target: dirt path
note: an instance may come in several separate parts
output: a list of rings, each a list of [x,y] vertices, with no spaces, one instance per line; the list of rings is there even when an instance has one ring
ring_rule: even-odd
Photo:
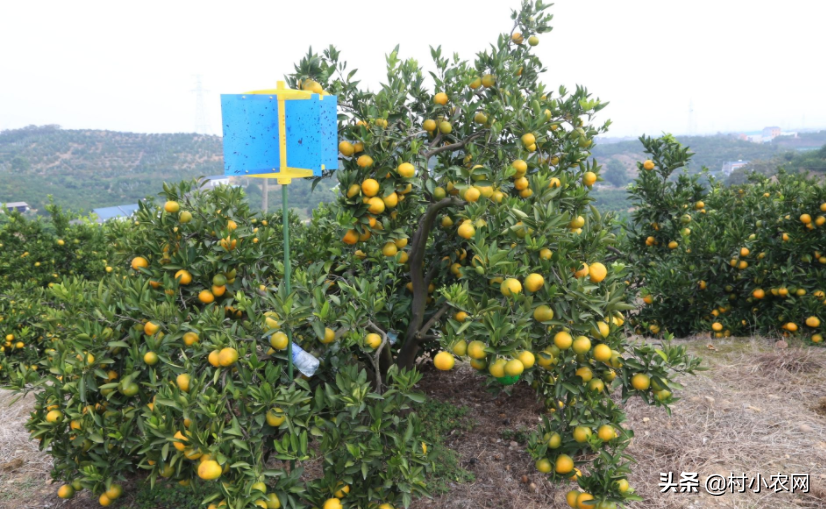
[[[711,351],[703,339],[685,342],[694,354],[702,356],[710,370],[682,381],[687,389],[676,393],[684,399],[674,405],[672,415],[634,400],[628,402],[628,424],[637,433],[629,452],[638,459],[630,483],[646,501],[630,505],[633,509],[778,508],[826,508],[826,349],[792,347],[778,350],[769,340],[740,340],[716,341]],[[446,374],[429,370],[420,388],[432,398],[469,408],[467,418],[477,423],[471,432],[456,432],[447,438],[446,445],[458,453],[461,467],[473,473],[475,481],[449,484],[449,494],[414,502],[413,509],[450,509],[467,508],[530,509],[567,507],[563,494],[574,485],[552,486],[534,469],[532,460],[519,442],[537,423],[540,410],[529,387],[517,386],[511,395],[487,392],[483,378],[465,366]],[[9,408],[10,394],[0,391],[0,509],[25,508],[95,508],[100,506],[78,497],[69,506],[55,497],[56,486],[47,485],[49,462],[28,440],[23,425],[34,398],[28,398]],[[702,487],[706,477],[715,473],[727,477],[731,474],[764,475],[810,473],[810,494],[769,493],[727,493],[718,497],[709,496]],[[682,472],[698,472],[700,480],[700,494],[660,493],[658,485],[662,472],[672,472],[677,480]],[[119,501],[119,508],[138,507],[128,498]]]

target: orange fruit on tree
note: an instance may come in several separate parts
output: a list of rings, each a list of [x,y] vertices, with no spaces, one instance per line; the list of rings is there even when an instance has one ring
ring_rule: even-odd
[[[648,171],[653,170],[655,166],[653,161],[651,160],[645,160],[643,164],[643,168]]]
[[[583,176],[583,184],[588,187],[592,187],[593,185],[597,180],[597,176],[595,173],[588,171]]]
[[[565,454],[561,454],[561,455],[557,457],[555,464],[555,469],[556,473],[563,474],[567,474],[573,471],[574,467],[574,463],[571,457]]]
[[[143,359],[146,364],[151,366],[157,364],[158,360],[159,360],[158,355],[154,352],[150,351],[146,353],[145,353],[143,357]]]
[[[631,382],[634,389],[642,391],[647,390],[650,386],[651,381],[649,376],[643,373],[636,373],[632,378]]]
[[[437,104],[442,105],[446,105],[448,101],[448,97],[446,93],[442,92],[438,92],[434,97],[434,102]]]
[[[343,505],[342,507],[341,501],[337,498],[330,498],[325,501],[322,509],[342,509]]]
[[[535,273],[531,273],[526,277],[524,281],[524,288],[530,292],[534,293],[538,291],[544,287],[545,281],[543,276],[539,274]]]
[[[415,174],[415,168],[411,163],[404,162],[398,166],[397,171],[399,175],[405,178],[412,178]]]
[[[595,283],[599,283],[604,280],[607,275],[607,268],[601,263],[597,262],[589,265],[589,277],[591,281]]]
[[[75,493],[74,488],[70,485],[66,484],[66,485],[61,486],[58,490],[57,494],[59,498],[65,499],[69,499],[73,497]]]
[[[536,461],[535,466],[538,471],[542,473],[550,473],[552,469],[551,462],[546,458],[542,458]]]
[[[379,183],[375,179],[369,178],[362,182],[361,186],[361,190],[364,195],[368,197],[376,196],[379,190]]]
[[[522,285],[517,279],[513,278],[507,278],[501,283],[500,287],[500,291],[504,297],[509,297],[521,293],[522,289]]]
[[[238,360],[239,356],[237,350],[231,347],[227,347],[220,350],[218,354],[218,363],[223,367],[227,367],[232,365]]]
[[[349,141],[343,141],[339,143],[338,148],[342,155],[347,157],[352,156],[355,152],[355,147]]]
[[[574,352],[578,354],[584,354],[590,351],[591,347],[591,342],[589,338],[585,336],[579,336],[573,341],[572,345]]]
[[[369,347],[375,350],[381,345],[382,339],[380,335],[375,333],[368,333],[365,338],[365,344]]]
[[[443,371],[447,371],[453,368],[455,363],[455,359],[451,353],[444,351],[440,351],[442,352],[437,353],[433,361],[435,367],[439,370]]]
[[[722,331],[723,330],[723,326],[722,324],[718,322],[714,322],[712,325],[712,330],[716,332]]]
[[[426,131],[431,132],[436,130],[437,126],[435,121],[431,119],[428,119],[423,122],[423,129]]]
[[[357,165],[362,168],[368,168],[373,165],[374,161],[372,157],[368,155],[365,154],[358,157],[357,161]]]
[[[806,325],[813,328],[818,327],[820,326],[821,322],[818,317],[814,316],[809,316],[805,321]]]
[[[355,229],[349,229],[345,234],[342,240],[345,244],[352,245],[358,242],[359,236]]]
[[[804,224],[808,224],[812,222],[812,219],[810,215],[805,213],[801,215],[799,219]]]
[[[582,493],[577,499],[577,509],[597,509],[597,505],[588,502],[595,500],[592,494],[586,493]]]
[[[278,427],[286,421],[286,417],[281,408],[276,407],[267,411],[266,416],[266,420],[268,424],[273,427]]]
[[[506,375],[511,376],[518,376],[522,374],[525,368],[524,364],[518,359],[512,359],[505,364],[504,369]]]
[[[472,238],[475,234],[475,229],[472,223],[467,221],[458,227],[457,234],[464,239],[468,239]]]
[[[585,263],[583,263],[579,270],[574,271],[574,276],[577,278],[581,278],[589,275],[590,270],[589,266]]]
[[[105,507],[111,505],[112,500],[111,500],[105,493],[100,495],[99,499],[99,503],[100,505]]]
[[[206,480],[214,480],[219,478],[222,473],[222,469],[218,463],[214,460],[208,460],[200,463],[198,467],[197,474],[201,479]]]
[[[552,308],[546,305],[539,305],[534,311],[533,316],[535,320],[542,322],[552,320],[554,317],[554,312]]]
[[[467,347],[467,355],[473,359],[479,360],[483,359],[488,355],[485,351],[485,343],[475,340],[469,343]]]
[[[554,335],[554,342],[555,346],[561,350],[564,350],[571,347],[573,343],[573,338],[568,332],[564,331],[560,331]]]
[[[611,359],[612,353],[610,347],[604,344],[599,344],[594,347],[593,351],[593,355],[596,360],[602,362],[606,362]]]
[[[277,350],[283,350],[287,349],[289,342],[288,336],[284,332],[278,331],[272,335],[270,339],[270,343],[273,348]]]
[[[131,262],[131,266],[133,270],[138,270],[141,268],[145,268],[149,266],[149,264],[146,258],[138,256],[138,257],[133,258]]]
[[[214,302],[215,298],[214,294],[210,291],[205,289],[199,292],[198,298],[201,303],[208,304]]]
[[[174,278],[178,281],[180,285],[188,285],[192,280],[192,276],[186,269],[181,269],[176,272]]]
[[[368,211],[372,214],[378,215],[384,212],[386,208],[386,204],[381,198],[377,197],[373,197],[368,199]]]

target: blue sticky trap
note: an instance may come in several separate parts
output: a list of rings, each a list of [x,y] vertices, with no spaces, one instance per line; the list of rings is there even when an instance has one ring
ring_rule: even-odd
[[[279,103],[277,94],[235,94],[221,96],[224,140],[223,138],[225,175],[246,176],[281,173],[281,153],[279,133]],[[308,99],[290,98],[284,100],[284,118],[286,129],[286,167],[290,169],[311,170],[314,176],[320,176],[323,170],[338,170],[337,107],[336,97],[313,94]]]
[[[225,175],[241,176],[254,174],[271,173],[278,170],[280,163],[280,157],[278,133],[278,102],[274,96],[258,95],[221,95],[224,159]]]

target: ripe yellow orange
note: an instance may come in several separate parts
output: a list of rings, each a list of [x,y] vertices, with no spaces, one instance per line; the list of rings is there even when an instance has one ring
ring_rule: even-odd
[[[517,358],[521,363],[525,369],[529,369],[533,367],[535,363],[535,357],[533,353],[526,350],[521,352],[517,356]]]
[[[714,322],[712,325],[712,330],[716,332],[722,331],[723,327],[723,325],[722,324],[718,322]]]
[[[648,171],[653,170],[655,166],[653,161],[651,160],[645,160],[643,164],[643,168]]]
[[[286,421],[286,417],[281,408],[275,407],[275,408],[268,410],[266,414],[266,420],[268,424],[273,427],[278,427]]]
[[[765,291],[761,289],[757,288],[759,289],[754,290],[752,294],[754,298],[759,299],[763,299],[765,296]]]
[[[617,488],[621,493],[625,493],[629,488],[630,487],[628,481],[625,479],[621,479],[617,481],[616,480],[615,484]]]
[[[378,197],[373,197],[368,199],[368,211],[372,214],[377,215],[382,213],[385,211],[386,207],[385,201]]]
[[[382,250],[382,254],[387,257],[392,257],[396,255],[398,251],[398,249],[393,242],[388,242],[383,246]]]
[[[399,175],[405,178],[412,178],[415,174],[415,168],[411,163],[404,162],[398,166],[397,171]]]
[[[554,177],[553,176],[550,180],[548,188],[558,188],[561,186],[561,182],[558,178]]]
[[[75,493],[74,488],[70,485],[66,484],[59,488],[57,493],[59,498],[65,499],[69,499],[73,497]]]
[[[574,272],[574,276],[577,278],[581,278],[589,275],[590,270],[589,266],[585,263],[583,263],[579,270],[578,270]]]
[[[452,131],[452,124],[447,121],[443,121],[439,123],[439,131],[443,134],[450,134]]]
[[[556,460],[555,465],[555,469],[556,473],[563,474],[567,474],[573,471],[574,467],[574,463],[571,457],[565,454],[561,454]]]
[[[186,269],[181,269],[176,272],[174,277],[178,281],[180,285],[188,285],[192,280],[192,276]]]
[[[524,281],[524,288],[530,292],[534,293],[538,291],[544,287],[545,281],[543,276],[539,274],[535,273],[531,273],[526,277]]]
[[[131,266],[133,270],[138,270],[141,268],[145,268],[149,266],[149,264],[146,258],[138,256],[138,257],[133,258],[132,263],[131,261]]]
[[[613,426],[606,424],[603,425],[598,428],[598,436],[601,440],[606,441],[613,440],[617,436],[615,428]]]
[[[214,480],[219,478],[222,473],[222,469],[219,465],[215,460],[208,460],[200,463],[198,467],[197,474],[201,479],[206,480]]]
[[[601,263],[597,262],[589,265],[589,277],[591,281],[595,283],[599,283],[604,280],[607,275],[607,268]]]
[[[283,350],[288,347],[289,341],[288,336],[284,332],[278,331],[272,335],[270,339],[270,343],[273,348],[277,350]]]
[[[379,190],[379,183],[375,179],[369,178],[362,182],[361,186],[361,190],[364,195],[368,197],[376,196]]]
[[[643,373],[638,373],[633,376],[631,381],[634,388],[641,391],[647,390],[650,386],[650,377]]]
[[[466,189],[464,195],[464,199],[469,202],[474,202],[478,201],[478,200],[481,195],[480,191],[474,187],[470,187]]]
[[[323,507],[322,509],[342,509],[342,506],[341,501],[337,498],[330,498],[324,502]]]
[[[373,349],[377,349],[381,345],[382,339],[380,335],[375,333],[368,333],[365,338],[365,344],[369,347]]]
[[[564,350],[570,348],[573,343],[573,338],[567,331],[561,331],[556,333],[554,337],[554,343],[560,350]]]
[[[357,161],[357,165],[362,168],[368,168],[373,165],[374,161],[372,157],[368,155],[365,154],[358,157]]]
[[[444,351],[440,351],[442,352],[437,353],[433,361],[435,367],[439,370],[443,371],[447,371],[453,368],[455,363],[455,359],[451,353]]]
[[[448,98],[447,94],[443,92],[438,92],[434,97],[434,101],[435,103],[443,106],[447,104],[448,100]]]
[[[423,122],[423,129],[426,131],[430,132],[434,131],[437,127],[436,123],[433,119],[428,119]]]
[[[610,360],[612,353],[610,347],[604,344],[599,344],[594,347],[593,354],[594,358],[598,361],[602,362],[606,362]]]
[[[485,351],[485,343],[476,340],[469,343],[467,347],[467,355],[473,359],[478,360],[484,359],[488,355]]]
[[[267,509],[279,509],[282,507],[280,501],[276,493],[269,493],[267,497],[266,505]]]
[[[509,376],[518,376],[522,374],[525,368],[524,364],[520,360],[516,359],[512,359],[505,364],[504,369],[505,373]]]
[[[566,501],[571,508],[577,509],[577,499],[582,493],[577,490],[572,490],[566,493]]]
[[[583,184],[588,187],[592,187],[594,183],[595,183],[597,179],[597,175],[595,173],[588,171],[583,176]]]
[[[591,347],[591,342],[589,338],[585,336],[578,336],[573,342],[572,346],[574,351],[578,354],[584,354],[590,351]]]
[[[821,322],[819,318],[815,316],[811,316],[807,318],[805,322],[807,326],[814,328],[820,326]]]
[[[355,244],[358,240],[359,237],[356,231],[357,230],[349,229],[341,240],[346,244],[351,245]]]
[[[495,76],[491,74],[487,74],[482,77],[481,81],[483,86],[489,88],[493,86],[495,84],[496,80]]]
[[[231,347],[227,347],[220,350],[218,354],[218,361],[221,367],[227,367],[232,365],[238,360],[239,356],[237,350]]]
[[[176,379],[176,383],[179,389],[184,392],[189,392],[191,378],[189,374],[184,373],[177,376]]]
[[[532,146],[530,145],[535,145],[536,139],[534,134],[530,133],[526,133],[521,136],[521,140],[524,146],[527,147]]]
[[[799,219],[804,224],[808,224],[812,222],[812,219],[810,215],[805,213],[801,215]]]
[[[577,499],[577,509],[596,509],[597,505],[587,502],[595,500],[592,494],[586,493],[582,493]]]
[[[100,495],[99,500],[99,504],[104,507],[111,505],[111,500],[105,493]]]
[[[335,331],[327,327],[324,331],[324,337],[320,340],[324,344],[329,344],[335,341]]]
[[[522,289],[522,285],[517,279],[513,278],[507,278],[502,282],[500,286],[500,290],[503,296],[508,297],[521,293]]]
[[[517,190],[521,191],[527,189],[529,185],[529,182],[527,178],[523,177],[518,177],[514,182],[514,188]]]
[[[676,249],[679,245],[679,243],[675,241],[670,241],[668,244],[668,248],[674,250],[672,249]]]
[[[573,432],[573,437],[576,442],[581,443],[587,442],[589,438],[592,434],[592,429],[582,426],[576,426]]]
[[[198,298],[201,303],[208,304],[214,302],[215,298],[214,294],[208,290],[201,290],[199,293]]]
[[[382,202],[383,201],[386,208],[393,208],[397,206],[399,201],[399,195],[395,192],[393,192],[387,196],[382,198]],[[382,212],[377,212],[380,213]]]
[[[352,156],[355,152],[355,147],[350,142],[346,141],[339,142],[338,148],[341,154],[347,157]]]
[[[489,368],[489,372],[492,376],[497,378],[501,378],[505,376],[505,366],[508,362],[504,359],[499,358],[491,364]]]

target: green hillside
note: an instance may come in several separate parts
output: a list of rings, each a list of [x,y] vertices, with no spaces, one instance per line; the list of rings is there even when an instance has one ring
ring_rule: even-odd
[[[223,173],[221,137],[186,133],[166,134],[147,134],[92,130],[66,130],[50,124],[0,132],[0,203],[23,201],[43,213],[48,195],[53,195],[56,204],[75,210],[89,211],[94,208],[133,203],[160,190],[162,183]],[[336,182],[325,181],[310,194],[311,182],[296,182],[290,189],[290,205],[305,217],[307,209],[319,202],[334,199],[330,189]],[[240,179],[237,183],[246,189],[253,207],[260,207],[262,194],[259,179]],[[280,192],[271,190],[269,207],[280,206]]]

